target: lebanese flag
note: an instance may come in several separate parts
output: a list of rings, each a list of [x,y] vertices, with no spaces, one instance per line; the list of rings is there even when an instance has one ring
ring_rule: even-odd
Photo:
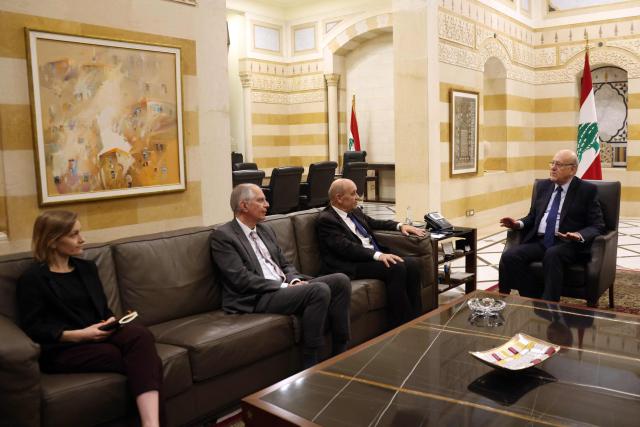
[[[601,180],[602,176],[600,152],[600,142],[598,134],[598,128],[594,94],[589,63],[588,50],[585,55],[585,61],[582,80],[577,145],[578,168],[576,174],[579,178]]]
[[[355,95],[353,95],[352,102],[352,108],[350,126],[349,136],[348,143],[348,151],[361,151],[360,141],[357,122],[355,108]]]

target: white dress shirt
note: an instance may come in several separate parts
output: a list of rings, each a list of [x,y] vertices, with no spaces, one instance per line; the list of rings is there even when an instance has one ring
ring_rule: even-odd
[[[364,247],[370,249],[374,249],[373,245],[370,238],[362,235],[357,229],[354,222],[348,217],[348,213],[332,205],[332,207],[344,222],[350,230],[353,233],[360,239]],[[373,259],[377,261],[382,254],[381,252],[377,251],[374,254]],[[398,222],[397,229],[400,230],[402,224]]]
[[[281,281],[281,288],[286,288],[289,284],[282,281],[282,278],[271,263],[275,264],[274,260],[270,258],[270,263],[266,261],[262,254],[269,254],[268,249],[258,234],[256,228],[252,229],[236,218],[237,221],[249,242],[260,264],[265,279]],[[261,248],[255,248],[255,242],[250,235],[251,232],[256,232],[257,244],[261,246]],[[293,279],[292,282],[293,284],[300,279]]]
[[[548,203],[546,207],[545,212],[542,218],[536,233],[540,235],[545,233],[547,223],[547,219],[551,206],[557,195],[556,192],[558,188],[558,185],[554,185],[553,194]],[[561,185],[562,189],[560,203],[556,220],[555,229],[555,233],[559,231],[560,216],[567,193],[573,177],[566,183]],[[521,229],[525,226],[522,221],[518,220],[518,228]],[[580,233],[576,233],[581,236],[579,241],[584,242],[584,240]]]

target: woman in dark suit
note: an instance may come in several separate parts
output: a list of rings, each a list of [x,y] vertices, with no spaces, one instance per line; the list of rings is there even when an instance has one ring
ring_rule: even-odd
[[[134,322],[116,330],[101,330],[102,326],[115,322],[113,314],[108,305],[95,263],[76,257],[82,254],[84,241],[80,233],[81,226],[76,214],[68,211],[46,211],[38,217],[34,225],[32,246],[35,262],[19,279],[17,293],[21,325],[28,335],[41,346],[40,364],[43,371],[53,373],[88,372],[118,372],[127,376],[130,389],[135,398],[143,426],[160,426],[160,391],[162,383],[162,364],[157,354],[152,334],[143,326]]]

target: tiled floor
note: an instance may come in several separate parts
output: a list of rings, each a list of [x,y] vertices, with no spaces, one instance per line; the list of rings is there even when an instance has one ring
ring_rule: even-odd
[[[498,266],[506,237],[506,230],[496,233],[483,235],[483,231],[479,229],[477,246],[478,250],[477,263],[478,273],[477,288],[483,290],[494,286],[498,280]],[[640,270],[640,219],[632,218],[620,219],[617,258],[617,268]],[[382,219],[395,219],[395,206],[389,204],[363,203],[363,211],[371,217]],[[464,287],[459,287],[450,290],[440,295],[440,304],[464,294]],[[452,271],[464,269],[464,258],[452,262]]]

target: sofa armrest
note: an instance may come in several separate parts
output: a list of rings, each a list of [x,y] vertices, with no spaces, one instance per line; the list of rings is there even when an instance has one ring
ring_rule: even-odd
[[[422,304],[423,312],[429,311],[437,307],[437,298],[438,292],[436,280],[436,267],[433,252],[433,247],[429,231],[422,237],[413,235],[407,236],[398,231],[376,231],[373,233],[377,242],[384,246],[390,248],[391,252],[400,256],[410,256],[419,258],[423,267],[421,271],[422,297]]]
[[[41,376],[38,362],[40,349],[12,320],[0,314],[0,337],[2,337],[2,345],[0,345],[0,396],[0,412],[2,416],[2,423],[7,422],[7,425],[40,426]]]

